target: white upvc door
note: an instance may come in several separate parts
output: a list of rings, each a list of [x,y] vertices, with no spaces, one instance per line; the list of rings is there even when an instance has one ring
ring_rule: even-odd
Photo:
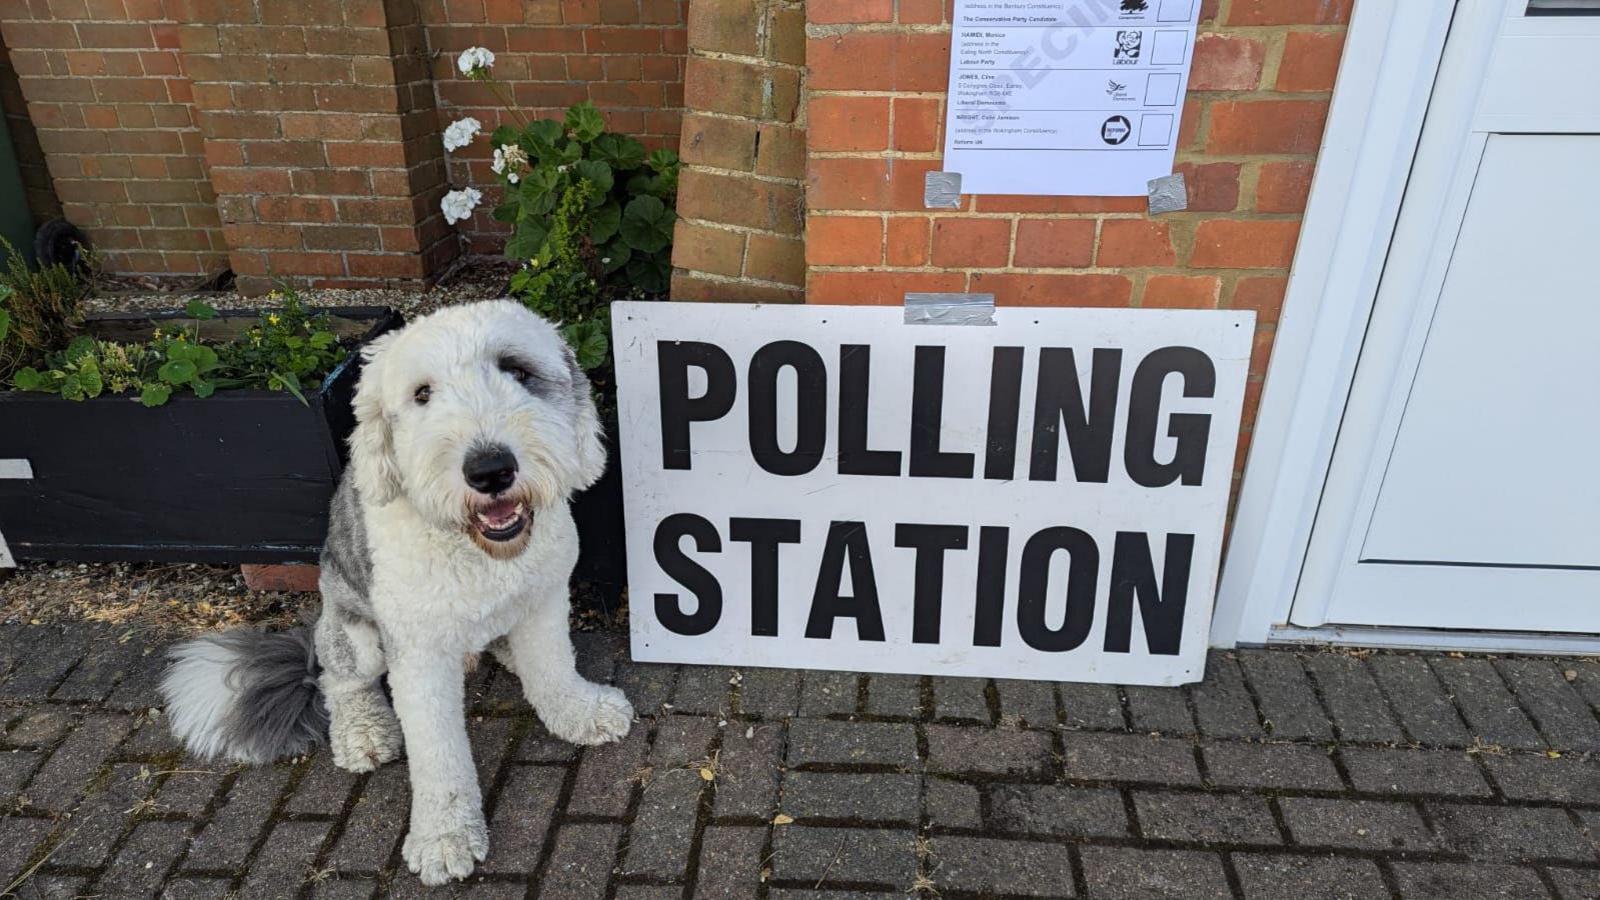
[[[1317,513],[1290,618],[1295,626],[1343,625],[1600,634],[1600,0],[1459,0],[1455,12]]]

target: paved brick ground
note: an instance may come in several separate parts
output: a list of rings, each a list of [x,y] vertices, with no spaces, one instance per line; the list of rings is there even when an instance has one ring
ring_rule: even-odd
[[[1600,666],[1596,662],[1256,651],[1213,655],[1206,682],[1189,690],[632,665],[613,636],[582,636],[579,646],[590,676],[617,678],[645,717],[624,743],[582,752],[548,738],[522,702],[514,678],[488,666],[472,682],[472,737],[491,822],[491,855],[477,878],[445,894],[493,898],[803,898],[1053,896],[1121,898],[1600,897],[1600,759]],[[152,709],[160,650],[102,629],[0,627],[0,876],[19,898],[101,896],[366,898],[424,893],[398,861],[408,802],[403,764],[360,778],[333,769],[325,756],[249,770],[185,762]]]

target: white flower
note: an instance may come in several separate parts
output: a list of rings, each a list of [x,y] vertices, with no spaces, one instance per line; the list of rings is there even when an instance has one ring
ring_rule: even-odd
[[[458,60],[458,67],[462,74],[472,76],[484,70],[483,74],[487,74],[486,70],[493,66],[496,58],[491,51],[483,47],[471,47],[462,52]]]
[[[453,190],[444,195],[441,201],[441,209],[448,223],[452,224],[469,219],[483,197],[477,189],[469,187],[461,190]]]
[[[521,173],[527,168],[529,160],[526,152],[520,145],[510,144],[496,147],[493,152],[493,160],[490,168],[497,174],[502,174],[506,175],[508,182],[514,184],[519,182]]]
[[[476,118],[468,117],[454,122],[443,131],[443,143],[446,151],[453,151],[468,145],[481,130],[481,124]]]

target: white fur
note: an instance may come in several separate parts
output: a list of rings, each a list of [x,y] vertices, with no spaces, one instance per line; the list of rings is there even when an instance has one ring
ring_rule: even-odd
[[[556,328],[511,301],[492,301],[438,311],[371,345],[355,400],[358,426],[351,440],[352,462],[373,564],[370,599],[381,640],[381,657],[361,664],[363,679],[386,670],[408,757],[413,794],[411,823],[402,851],[409,868],[431,886],[467,876],[488,851],[488,834],[465,726],[464,659],[506,636],[505,660],[523,682],[524,694],[553,734],[587,745],[616,740],[628,732],[634,711],[618,689],[586,682],[576,671],[568,627],[568,580],[578,554],[578,537],[566,503],[571,493],[593,482],[604,469],[604,452],[586,382],[572,374],[564,342]],[[519,462],[517,490],[530,498],[534,512],[523,551],[505,559],[489,554],[468,532],[472,494],[461,473],[468,448],[487,441],[510,447]],[[330,705],[335,763],[360,772],[398,753],[387,708],[359,689],[365,682],[331,683],[325,675],[322,687]],[[537,368],[543,397],[529,391],[496,366],[509,351]],[[416,389],[426,383],[432,390],[426,405],[415,402]],[[371,656],[356,634],[357,655]]]
[[[209,640],[183,642],[172,650],[170,664],[163,677],[161,688],[170,729],[196,756],[207,760],[231,755],[224,737],[224,721],[237,701],[238,692],[229,676],[239,659],[238,653],[226,646]],[[259,763],[267,760],[241,760]]]

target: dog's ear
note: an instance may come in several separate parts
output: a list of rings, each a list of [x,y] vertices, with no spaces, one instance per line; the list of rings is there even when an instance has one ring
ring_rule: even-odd
[[[349,440],[350,460],[356,487],[364,501],[376,505],[383,505],[393,500],[401,489],[399,468],[394,453],[391,429],[381,404],[381,389],[384,367],[384,352],[399,332],[390,332],[371,341],[362,350],[364,363],[354,396],[353,404],[356,423]]]
[[[600,422],[594,402],[591,384],[582,368],[578,363],[573,349],[563,341],[563,348],[571,379],[574,411],[573,433],[576,441],[576,450],[578,483],[574,489],[588,488],[604,474],[607,455]]]

